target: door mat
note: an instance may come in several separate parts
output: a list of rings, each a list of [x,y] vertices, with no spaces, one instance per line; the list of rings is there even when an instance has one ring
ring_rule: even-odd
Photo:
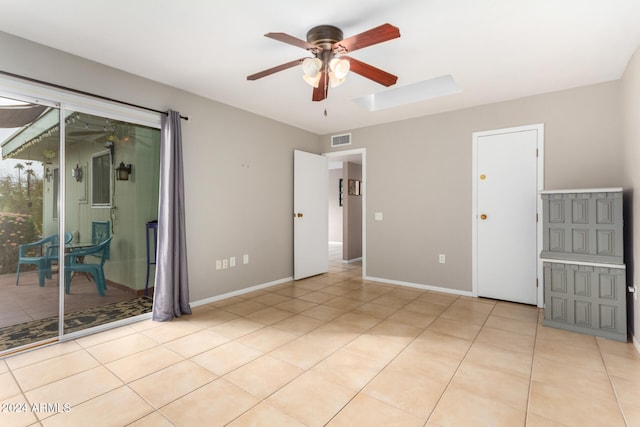
[[[64,333],[70,333],[151,312],[153,303],[152,298],[143,296],[134,299],[105,305],[65,315],[64,328]],[[34,343],[58,336],[58,316],[46,318],[0,328],[0,351]]]

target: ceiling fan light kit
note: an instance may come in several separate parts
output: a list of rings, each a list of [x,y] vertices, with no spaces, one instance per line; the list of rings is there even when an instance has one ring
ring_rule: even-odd
[[[317,26],[308,31],[306,42],[302,40],[284,33],[268,33],[264,36],[305,49],[314,55],[309,58],[302,58],[247,76],[247,80],[256,80],[301,64],[303,73],[303,79],[314,88],[312,97],[312,101],[321,101],[327,98],[329,85],[333,88],[341,85],[351,71],[385,86],[391,86],[397,82],[397,77],[370,65],[345,55],[359,49],[400,37],[399,29],[391,24],[384,24],[344,40],[343,33],[339,28],[329,25]]]
[[[319,58],[313,57],[315,58],[307,58],[303,60],[302,65],[302,69],[304,74],[303,79],[309,84],[315,88],[317,88],[319,84],[320,78],[320,73],[322,66],[322,62]]]

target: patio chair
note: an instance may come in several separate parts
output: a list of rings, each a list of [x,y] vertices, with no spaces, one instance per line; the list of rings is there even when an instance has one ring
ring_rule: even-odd
[[[96,245],[106,240],[110,235],[110,221],[92,221],[92,236],[91,240],[94,245]],[[110,251],[107,247],[106,257],[105,259],[109,259],[110,255]]]
[[[57,242],[47,247],[46,252],[47,263],[46,268],[47,275],[46,277],[50,279],[52,270],[51,268],[53,263],[58,263],[59,255],[58,257],[59,251],[59,246]],[[70,244],[73,239],[73,235],[69,232],[65,232],[64,245]]]
[[[70,291],[70,285],[72,277],[72,273],[81,272],[91,274],[93,278],[100,296],[104,296],[106,288],[106,282],[103,267],[108,255],[110,244],[112,237],[108,237],[106,240],[94,246],[87,247],[76,249],[65,256],[65,291],[68,295]],[[85,263],[87,256],[91,256],[98,257],[99,261],[96,263]]]
[[[38,269],[39,281],[39,286],[44,287],[45,278],[49,279],[52,277],[51,270],[52,263],[58,261],[58,252],[59,248],[58,241],[58,235],[57,233],[41,239],[35,242],[19,245],[19,255],[16,279],[16,287],[19,283],[20,271],[22,265],[36,265]],[[65,244],[71,242],[73,235],[69,232],[65,232]]]

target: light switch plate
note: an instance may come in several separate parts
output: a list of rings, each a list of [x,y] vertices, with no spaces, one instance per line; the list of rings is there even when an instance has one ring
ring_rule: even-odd
[[[382,221],[383,219],[383,213],[381,212],[375,212],[374,217],[375,220],[378,221]]]

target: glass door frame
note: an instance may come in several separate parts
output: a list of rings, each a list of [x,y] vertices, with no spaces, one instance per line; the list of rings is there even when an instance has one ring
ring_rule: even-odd
[[[14,78],[0,75],[0,96],[50,107],[58,109],[58,116],[60,133],[59,148],[60,157],[59,162],[60,173],[59,190],[59,197],[60,209],[58,221],[58,235],[63,236],[65,231],[66,201],[66,174],[61,171],[66,171],[65,128],[65,111],[81,112],[149,127],[160,129],[162,113],[153,112],[84,95],[73,93],[59,89]],[[58,303],[58,333],[57,342],[63,342],[137,321],[146,318],[151,318],[151,313],[141,315],[70,333],[64,334],[64,310],[65,282],[64,262],[65,250],[64,245],[59,245],[59,263],[58,284],[59,290]],[[9,352],[20,351],[20,348],[9,349]],[[23,348],[31,348],[39,343],[34,343]],[[50,344],[49,339],[40,343],[45,345]]]

